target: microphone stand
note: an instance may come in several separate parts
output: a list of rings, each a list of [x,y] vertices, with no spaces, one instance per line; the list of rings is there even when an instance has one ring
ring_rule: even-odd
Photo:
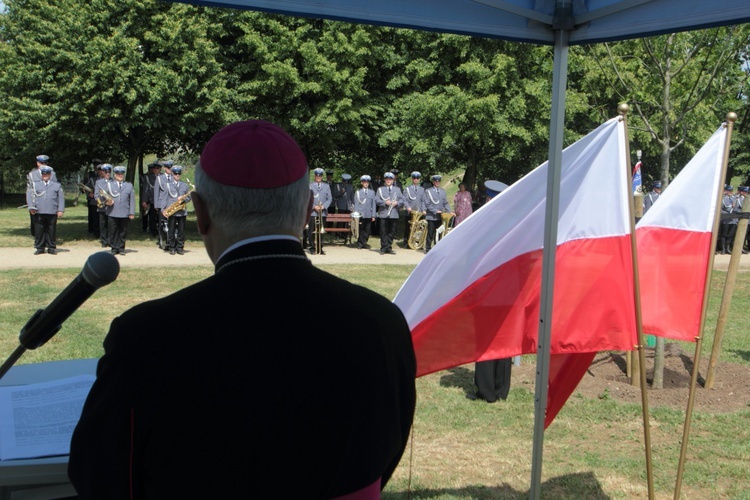
[[[99,252],[89,256],[81,272],[53,301],[46,309],[40,309],[36,311],[21,330],[19,337],[19,345],[0,367],[0,380],[4,376],[27,349],[35,349],[43,345],[62,328],[62,324],[76,310],[99,288],[107,285],[114,281],[119,273],[119,263],[114,256],[106,252]]]

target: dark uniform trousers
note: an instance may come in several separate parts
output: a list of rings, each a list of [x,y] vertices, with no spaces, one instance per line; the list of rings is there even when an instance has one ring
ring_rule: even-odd
[[[185,220],[184,216],[174,215],[168,219],[168,248],[171,250],[183,250],[185,238],[184,236]]]
[[[500,399],[506,400],[510,388],[512,361],[512,357],[496,360],[480,361],[475,364],[475,384],[477,387],[477,397],[488,402],[494,402]]]
[[[427,231],[427,236],[425,244],[425,250],[429,251],[435,242],[435,238],[437,229],[442,224],[442,220],[428,220]]]
[[[157,211],[153,205],[150,205],[146,216],[148,220],[147,219],[148,226],[147,224],[147,229],[150,235],[154,237],[158,235],[157,228],[158,221],[159,215]]]
[[[98,212],[99,224],[99,232],[100,242],[103,247],[110,246],[109,242],[108,215],[104,212]]]
[[[109,246],[114,250],[120,252],[124,252],[127,235],[127,230],[130,218],[122,218],[108,217],[109,241]]]
[[[37,249],[44,249],[45,247],[49,249],[56,249],[56,232],[57,214],[41,214],[37,213],[31,216],[34,232],[35,241],[34,246]]]
[[[365,247],[368,243],[372,227],[372,223],[371,218],[367,218],[361,217],[359,223],[359,235],[357,243],[358,247]]]
[[[381,251],[392,251],[392,245],[395,238],[396,231],[398,220],[397,218],[380,218],[380,231]]]

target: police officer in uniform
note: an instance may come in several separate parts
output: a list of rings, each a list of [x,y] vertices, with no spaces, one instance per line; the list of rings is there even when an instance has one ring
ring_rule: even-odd
[[[332,201],[332,196],[329,184],[323,181],[324,170],[321,168],[317,168],[313,171],[314,175],[314,181],[309,185],[313,196],[313,206],[308,226],[308,231],[310,242],[310,253],[315,254],[317,250],[319,254],[326,254],[322,249],[322,237],[316,239],[315,229],[316,220],[319,221],[321,230],[324,227],[327,211]],[[321,248],[317,249],[315,244],[316,240],[320,240]]]
[[[450,207],[445,190],[439,187],[442,178],[439,174],[431,176],[432,187],[425,190],[422,200],[421,210],[425,213],[425,218],[428,224],[427,229],[427,236],[425,244],[425,253],[429,252],[435,240],[436,229],[442,224],[442,213],[444,212],[453,214]]]
[[[147,170],[145,174],[140,175],[139,180],[139,202],[141,217],[141,229],[144,233],[149,231],[151,224],[151,210],[153,207],[153,201],[154,183],[158,174],[156,170],[159,166],[155,161],[147,166]]]
[[[36,168],[32,169],[27,175],[27,200],[30,195],[33,197],[33,189],[34,183],[42,180],[41,171],[40,172],[42,166],[48,166],[49,157],[46,155],[38,155],[36,158]],[[35,225],[33,216],[30,216],[30,235],[35,238]],[[57,179],[54,170],[52,170],[50,180],[57,183]]]
[[[738,212],[738,198],[733,195],[733,186],[727,184],[724,189],[724,193],[722,197],[720,226],[719,230],[717,246],[717,251],[721,254],[727,254],[731,253],[733,243],[737,228],[738,222],[738,218],[725,218],[726,215]]]
[[[187,214],[187,208],[176,212],[168,218],[168,237],[167,241],[170,255],[184,255],[185,229],[185,222]],[[173,203],[190,201],[190,186],[181,180],[182,166],[174,166],[171,170],[173,178],[166,186],[166,197],[164,210],[170,207]]]
[[[112,165],[104,162],[99,169],[100,179],[95,183],[94,193],[94,197],[97,202],[97,210],[99,222],[99,236],[101,247],[104,248],[110,246],[109,241],[108,216],[106,212],[106,204],[111,202],[106,200],[106,196],[102,195],[102,191],[108,194],[107,189],[107,184],[110,180]]]
[[[170,160],[164,160],[159,163],[164,169],[164,173],[157,175],[154,186],[154,205],[157,212],[157,231],[158,239],[157,243],[159,247],[165,251],[169,251],[167,241],[168,236],[167,221],[162,212],[165,207],[165,191],[167,183],[172,180],[172,175],[171,170],[174,163]]]
[[[357,243],[357,249],[370,248],[368,242],[370,235],[370,230],[375,219],[376,210],[375,195],[375,191],[369,188],[371,178],[368,174],[360,177],[361,187],[354,194],[354,211],[360,213],[359,226],[359,235]]]
[[[46,247],[48,254],[56,255],[56,225],[58,217],[62,217],[64,210],[64,195],[61,185],[57,182],[52,180],[53,171],[51,167],[44,165],[39,170],[40,180],[34,180],[30,190],[27,194],[27,200],[28,209],[34,225],[35,235],[35,255],[42,254]]]
[[[406,209],[405,213],[404,236],[404,247],[408,248],[408,243],[411,233],[411,215],[413,211],[419,212],[421,208],[422,199],[424,195],[424,188],[420,185],[421,179],[421,172],[415,171],[411,173],[412,184],[405,189],[403,195],[404,201],[404,205]]]
[[[738,201],[738,210],[741,212],[745,211],[745,203],[750,203],[749,201],[747,201],[750,196],[750,187],[746,186],[739,186],[738,189],[739,198]],[[742,253],[747,254],[750,250],[750,230],[746,230],[746,234],[745,239],[743,243],[743,248]]]
[[[106,207],[106,212],[108,217],[109,243],[112,254],[124,254],[129,221],[135,218],[135,195],[132,183],[124,181],[124,176],[126,170],[124,166],[117,166],[113,168],[114,176],[114,181],[108,180],[105,187],[112,198],[111,202]]]
[[[104,162],[99,159],[94,159],[91,161],[93,170],[88,173],[84,184],[90,189],[90,192],[83,190],[86,196],[88,215],[87,219],[88,223],[88,233],[99,239],[99,224],[97,210],[97,203],[94,194],[95,185],[100,176],[100,165]]]
[[[401,191],[397,186],[394,186],[395,176],[391,171],[384,173],[384,185],[377,189],[377,193],[375,199],[378,210],[380,241],[381,241],[380,254],[395,254],[392,247],[395,236],[397,224],[399,217],[399,209],[404,203]]]

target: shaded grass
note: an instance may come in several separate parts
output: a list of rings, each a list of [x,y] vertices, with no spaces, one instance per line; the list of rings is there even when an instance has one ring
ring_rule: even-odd
[[[467,401],[466,394],[473,391],[473,366],[462,366],[417,379],[418,401],[412,441],[383,497],[387,499],[527,498],[531,467],[534,396],[529,387],[512,387],[508,401],[494,404]],[[646,496],[645,464],[640,406],[607,399],[590,400],[574,394],[546,433],[542,493],[543,498],[629,498]],[[134,304],[162,296],[211,275],[211,267],[169,269],[123,269],[117,281],[100,290],[71,317],[60,332],[45,347],[25,353],[21,363],[49,360],[100,356],[101,345],[111,320]],[[694,417],[683,491],[685,498],[750,498],[750,479],[746,476],[750,455],[750,411],[716,415],[697,412]],[[0,355],[3,359],[16,347],[18,331],[37,307],[45,307],[81,270],[73,269],[48,271],[26,270],[0,271]],[[684,411],[653,407],[651,413],[655,485],[658,498],[672,497]],[[336,265],[319,267],[392,298],[413,267],[394,265]],[[748,273],[739,277],[727,329],[722,360],[750,365],[750,341],[743,326],[748,308]],[[724,273],[714,273],[710,311],[718,309]],[[707,322],[704,357],[709,353],[716,313]],[[343,315],[341,327],[356,329],[350,324],[361,311],[352,311],[350,319]],[[523,363],[533,363],[533,358],[526,356]],[[179,313],[191,314],[189,307]]]

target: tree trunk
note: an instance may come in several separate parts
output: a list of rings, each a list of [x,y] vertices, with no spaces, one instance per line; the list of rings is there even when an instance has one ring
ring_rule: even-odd
[[[476,197],[476,188],[477,160],[477,154],[476,149],[472,148],[469,154],[469,161],[464,174],[462,181],[466,186],[467,191],[471,191],[473,197]]]

